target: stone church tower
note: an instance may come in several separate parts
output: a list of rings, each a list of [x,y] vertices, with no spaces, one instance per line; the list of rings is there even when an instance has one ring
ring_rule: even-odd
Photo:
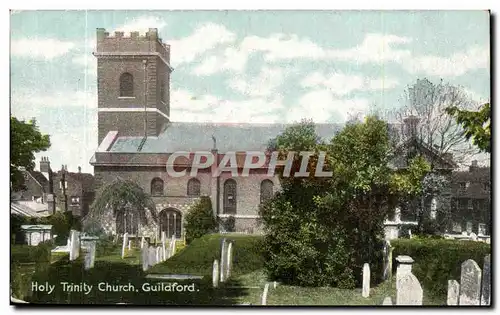
[[[170,100],[169,89],[171,68],[170,63],[170,46],[164,44],[158,36],[157,29],[152,28],[144,35],[140,36],[138,32],[131,32],[129,37],[125,37],[123,32],[117,32],[112,36],[102,28],[97,28],[97,43],[94,55],[97,59],[98,99],[98,143],[100,144],[109,131],[118,131],[121,136],[158,136],[170,120]]]

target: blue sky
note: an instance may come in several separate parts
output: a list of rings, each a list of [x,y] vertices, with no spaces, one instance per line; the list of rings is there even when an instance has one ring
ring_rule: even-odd
[[[22,11],[11,14],[11,113],[20,118],[36,117],[43,132],[51,134],[52,148],[43,154],[49,157],[57,170],[64,163],[73,171],[80,165],[84,171],[92,172],[89,161],[97,145],[96,61],[92,55],[96,28],[105,28],[110,32],[117,30],[146,32],[149,27],[158,28],[161,39],[171,45],[171,62],[174,69],[171,85],[171,120],[176,121],[260,122],[291,122],[310,117],[317,122],[344,122],[349,114],[367,112],[372,106],[390,111],[402,105],[402,96],[406,86],[424,77],[436,82],[440,80],[463,86],[472,99],[479,101],[488,100],[490,93],[489,48],[489,16],[487,11],[232,11]]]

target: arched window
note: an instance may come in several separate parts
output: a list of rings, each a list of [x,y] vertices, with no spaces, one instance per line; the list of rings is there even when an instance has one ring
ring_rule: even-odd
[[[200,196],[200,182],[199,180],[195,178],[192,178],[188,181],[187,186],[187,195],[190,197],[195,197]]]
[[[137,215],[130,211],[126,210],[124,211],[120,211],[116,213],[116,233],[120,235],[121,234],[127,233],[130,235],[137,235],[138,233],[139,219]]]
[[[133,76],[129,73],[123,73],[120,77],[120,96],[123,97],[132,97],[134,93],[134,91]]]
[[[154,196],[160,196],[164,195],[164,183],[162,179],[158,178],[154,178],[151,182],[151,195]]]
[[[235,180],[233,179],[229,179],[225,181],[224,185],[223,194],[224,197],[223,202],[223,213],[226,214],[236,214],[237,202],[237,185]]]
[[[260,203],[264,203],[265,202],[273,197],[273,187],[274,185],[272,181],[268,179],[261,181],[260,194]]]
[[[176,209],[172,208],[168,208],[160,211],[159,222],[159,237],[161,237],[161,232],[165,232],[167,239],[170,239],[175,232],[175,238],[181,238],[182,226],[182,216],[181,212]]]

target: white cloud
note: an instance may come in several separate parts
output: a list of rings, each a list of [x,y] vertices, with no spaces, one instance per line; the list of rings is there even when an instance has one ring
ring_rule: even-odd
[[[68,41],[63,41],[56,39],[37,39],[39,38],[32,39],[28,38],[11,40],[11,56],[30,58],[49,60],[62,56],[66,54],[70,51],[76,47],[75,43]]]
[[[471,70],[478,69],[489,69],[489,65],[490,57],[489,50],[485,47],[474,46],[464,52],[458,52],[448,57],[432,56],[423,56],[415,57],[404,64],[405,68],[411,73],[417,74],[418,73],[437,76],[447,76],[451,77],[460,76]]]
[[[333,116],[340,116],[340,121],[335,122],[344,122],[348,119],[350,114],[365,113],[369,107],[369,101],[366,99],[337,99],[330,91],[322,89],[324,90],[314,90],[304,95],[298,100],[298,104],[288,111],[287,110],[286,119],[289,122],[295,122],[305,118],[310,119],[318,123],[330,121]]]
[[[368,78],[358,75],[348,75],[338,72],[327,74],[323,74],[322,72],[316,71],[307,76],[301,81],[301,85],[308,88],[315,87],[327,87],[333,94],[341,96],[347,95],[356,91],[370,91],[384,89],[391,89],[398,85],[398,80],[391,78],[380,78],[376,79]]]
[[[41,115],[40,114],[46,107],[85,107],[91,110],[97,108],[97,95],[94,89],[87,92],[81,91],[62,91],[50,94],[28,89],[17,89],[12,90],[11,99],[11,109],[14,115],[28,118]]]
[[[73,63],[77,65],[81,66],[85,74],[93,81],[95,81],[97,76],[97,59],[89,52],[87,53],[75,56],[72,60]]]
[[[172,63],[174,66],[179,64],[192,62],[197,57],[221,44],[230,43],[236,39],[236,35],[227,29],[225,26],[212,23],[207,23],[197,28],[191,35],[177,40],[166,40],[167,44],[171,45]]]
[[[167,25],[166,21],[158,17],[150,16],[142,16],[128,21],[124,24],[114,29],[110,36],[116,31],[120,31],[124,32],[127,37],[130,32],[138,32],[142,35],[149,31],[149,28],[157,28],[160,35],[161,35],[160,31]]]
[[[227,47],[221,55],[214,55],[208,56],[194,69],[193,74],[200,76],[207,76],[222,71],[233,71],[238,73],[243,71],[245,67],[248,60],[248,53],[240,50],[233,47]]]
[[[268,96],[272,94],[276,94],[276,90],[280,87],[283,82],[285,77],[284,70],[276,67],[263,67],[259,75],[251,79],[247,79],[243,77],[238,77],[229,79],[229,86],[233,89],[239,92],[244,95],[252,97],[264,97]]]

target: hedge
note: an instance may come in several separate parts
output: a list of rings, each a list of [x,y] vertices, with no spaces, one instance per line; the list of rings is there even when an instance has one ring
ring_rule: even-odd
[[[395,271],[397,267],[396,257],[400,255],[407,255],[413,258],[414,262],[412,268],[412,272],[419,280],[424,290],[437,295],[445,296],[447,293],[447,285],[448,280],[455,280],[460,281],[461,268],[461,264],[468,259],[474,259],[482,269],[485,255],[491,254],[491,246],[485,243],[479,242],[442,239],[428,239],[415,238],[413,239],[400,239],[391,241],[391,246],[394,247],[393,256],[393,266]]]
[[[38,244],[37,246],[21,245],[11,245],[11,264],[24,263],[35,263],[50,262],[51,256],[51,250],[53,246],[53,243],[49,241]]]

